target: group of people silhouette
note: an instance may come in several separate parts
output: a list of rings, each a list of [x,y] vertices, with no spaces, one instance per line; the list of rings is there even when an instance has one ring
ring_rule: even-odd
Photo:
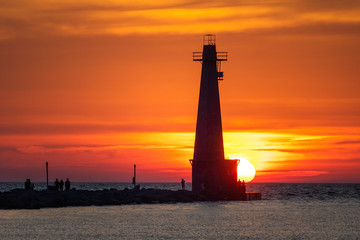
[[[55,185],[56,191],[64,191],[64,181],[61,179],[59,182],[58,179],[56,179],[55,183],[54,181]],[[70,190],[71,182],[70,183],[69,178],[67,178],[67,180],[65,182],[65,189],[66,191]]]
[[[48,187],[48,189],[53,190],[60,191],[64,191],[64,186],[65,184],[65,189],[66,191],[70,190],[71,185],[71,181],[70,183],[69,178],[67,178],[67,180],[65,182],[61,179],[59,182],[58,179],[56,179],[54,188],[51,186]],[[30,179],[26,179],[25,184],[24,182],[25,188],[25,190],[34,190],[35,185],[33,184],[35,183],[31,183]]]
[[[243,180],[242,182],[239,178],[238,183],[241,185],[245,185],[245,181]]]
[[[238,185],[240,189],[240,191],[245,193],[246,191],[246,185],[244,179],[243,181],[239,180],[238,180]]]

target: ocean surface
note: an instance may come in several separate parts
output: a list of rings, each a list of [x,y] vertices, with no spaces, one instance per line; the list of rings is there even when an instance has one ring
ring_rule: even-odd
[[[264,200],[259,201],[207,202],[167,204],[149,204],[112,206],[70,207],[53,209],[29,210],[0,210],[0,239],[360,239],[360,184],[321,184],[253,183],[247,185],[248,191],[261,191]],[[98,190],[114,188],[121,189],[132,186],[127,183],[71,183],[77,189]],[[177,190],[181,188],[180,183],[140,183],[140,187]],[[0,183],[0,191],[7,191],[14,188],[23,188],[24,183]],[[45,189],[45,183],[35,183],[35,190]],[[191,184],[187,183],[187,189],[191,190]]]

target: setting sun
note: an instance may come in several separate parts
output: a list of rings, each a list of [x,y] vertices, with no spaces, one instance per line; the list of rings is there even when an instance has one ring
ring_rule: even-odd
[[[238,174],[238,180],[245,181],[246,183],[251,181],[254,179],[256,171],[252,163],[250,163],[247,159],[241,158],[237,168]]]

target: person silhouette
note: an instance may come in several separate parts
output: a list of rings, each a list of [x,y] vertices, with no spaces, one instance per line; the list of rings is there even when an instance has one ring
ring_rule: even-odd
[[[70,190],[70,186],[71,184],[68,177],[65,183],[65,189],[66,191]]]
[[[182,190],[185,190],[185,180],[182,178],[181,182]]]
[[[61,179],[59,184],[60,190],[61,191],[63,191],[64,183],[65,182]]]
[[[241,184],[241,191],[245,193],[246,191],[246,187],[244,179]]]
[[[56,179],[55,184],[56,191],[59,191],[59,187],[60,183],[59,183],[58,179]]]
[[[31,183],[30,179],[26,179],[25,184],[25,190],[30,190],[31,188]]]

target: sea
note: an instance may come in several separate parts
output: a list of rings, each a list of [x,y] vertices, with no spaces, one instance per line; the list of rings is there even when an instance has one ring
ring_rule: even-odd
[[[131,205],[48,208],[37,210],[0,210],[0,239],[266,239],[360,239],[360,184],[277,183],[250,183],[246,185],[248,191],[257,191],[262,193],[263,200],[255,201],[227,201],[162,204],[135,204]],[[130,183],[72,183],[72,188],[89,190],[116,189],[132,188]],[[177,190],[181,188],[180,183],[139,183],[141,187]],[[0,191],[8,191],[15,188],[23,188],[25,183],[0,183]],[[35,190],[45,189],[46,183],[35,183]],[[186,183],[186,188],[191,191],[191,183]]]

